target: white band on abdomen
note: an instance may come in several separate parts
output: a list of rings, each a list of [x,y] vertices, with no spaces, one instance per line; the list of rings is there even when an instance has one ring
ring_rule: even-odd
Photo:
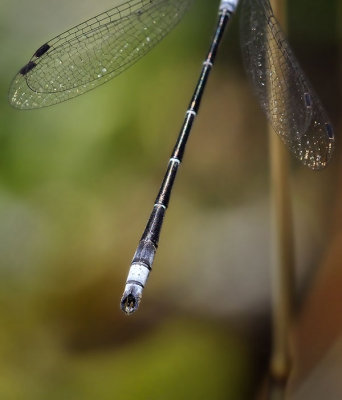
[[[236,9],[238,4],[239,0],[221,0],[221,3],[219,9],[222,10],[226,9],[230,12],[235,12]]]
[[[127,279],[127,283],[133,281],[145,286],[147,280],[149,275],[150,271],[144,264],[139,263],[135,263],[131,265],[128,275]]]

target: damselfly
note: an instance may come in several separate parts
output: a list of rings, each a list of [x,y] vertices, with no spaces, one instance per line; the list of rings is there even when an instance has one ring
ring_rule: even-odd
[[[98,86],[121,73],[149,51],[178,23],[193,0],[126,0],[111,9],[72,28],[44,44],[37,50],[27,64],[21,68],[12,83],[9,94],[10,103],[21,110],[49,106],[75,97]],[[318,98],[302,71],[272,11],[269,0],[241,0],[241,46],[246,69],[250,77],[261,105],[275,131],[290,150],[303,164],[315,170],[324,168],[332,156],[334,144],[334,135],[332,126]],[[201,100],[225,27],[236,10],[239,0],[220,0],[218,20],[215,32],[195,90],[193,95],[150,217],[132,261],[121,303],[122,309],[128,314],[137,309],[155,256],[164,217],[169,201],[173,185],[194,120],[198,112]]]

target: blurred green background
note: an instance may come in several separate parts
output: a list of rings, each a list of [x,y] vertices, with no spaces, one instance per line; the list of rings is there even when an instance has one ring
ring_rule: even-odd
[[[7,91],[12,78],[41,44],[66,29],[115,5],[111,0],[92,1],[66,0],[3,0],[0,4],[0,117],[0,399],[52,399],[250,399],[264,373],[270,348],[269,329],[269,270],[270,236],[268,143],[265,119],[257,104],[243,69],[239,51],[238,18],[234,18],[225,37],[194,128],[166,218],[154,267],[138,314],[128,318],[120,312],[119,303],[130,262],[150,211],[206,52],[215,22],[218,1],[198,0],[176,29],[145,58],[111,82],[78,98],[47,109],[23,112],[12,109],[7,102]],[[338,3],[333,1],[320,2],[290,0],[288,5],[290,43],[319,94],[336,128],[339,124],[340,81],[339,76]],[[292,180],[297,252],[298,293],[305,293],[330,240],[336,202],[340,152],[337,145],[335,159],[324,172],[315,173],[292,161]]]

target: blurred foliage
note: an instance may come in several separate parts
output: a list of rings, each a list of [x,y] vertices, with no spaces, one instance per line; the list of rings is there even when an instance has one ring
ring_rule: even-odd
[[[147,337],[139,337],[138,341],[105,351],[76,353],[67,353],[61,348],[53,347],[50,339],[42,334],[36,333],[39,338],[30,350],[21,356],[19,363],[12,359],[5,370],[1,373],[0,387],[2,388],[2,398],[11,399],[23,399],[100,398],[104,400],[114,398],[137,399],[172,399],[176,396],[180,399],[196,398],[203,399],[210,397],[217,399],[233,398],[237,396],[244,399],[248,392],[248,388],[245,384],[248,374],[247,354],[240,342],[228,333],[218,333],[214,326],[210,328],[203,323],[178,320],[169,322]],[[18,378],[22,384],[18,386]]]

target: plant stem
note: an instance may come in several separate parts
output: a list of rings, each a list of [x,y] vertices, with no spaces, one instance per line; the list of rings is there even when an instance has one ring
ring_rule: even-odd
[[[271,381],[276,383],[277,388],[271,389],[271,399],[281,399],[290,372],[291,364],[289,346],[289,333],[292,320],[294,289],[294,249],[292,215],[291,198],[291,191],[289,179],[289,157],[284,145],[269,125],[270,169],[271,213],[271,273],[272,341],[273,339],[270,366],[270,375]],[[286,26],[286,0],[270,0],[275,15],[284,30]],[[280,387],[284,389],[279,391]]]

